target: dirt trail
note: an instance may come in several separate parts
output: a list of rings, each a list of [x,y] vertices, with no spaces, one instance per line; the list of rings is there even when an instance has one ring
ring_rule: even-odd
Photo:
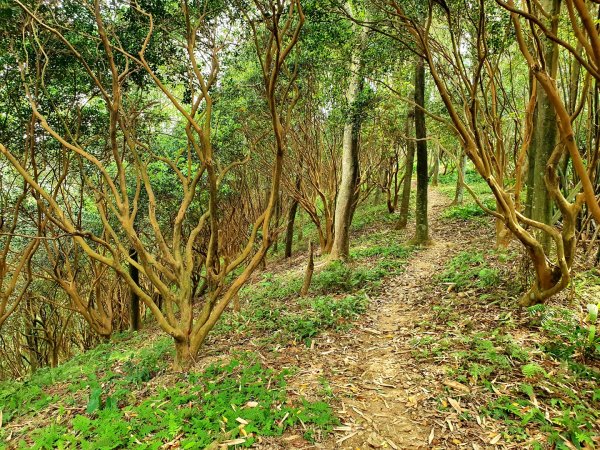
[[[429,375],[413,360],[410,340],[414,332],[414,324],[422,319],[423,308],[427,308],[429,294],[427,287],[432,277],[440,271],[458,243],[459,235],[441,235],[444,225],[440,223],[440,213],[450,201],[433,188],[430,192],[430,234],[433,241],[432,245],[417,252],[410,260],[403,274],[386,280],[380,295],[372,300],[370,309],[366,316],[351,333],[341,338],[331,338],[324,346],[327,350],[316,353],[312,366],[322,368],[322,374],[329,378],[334,393],[341,401],[341,407],[338,413],[344,424],[319,448],[334,449],[356,449],[375,448],[414,449],[427,448],[432,426],[429,419],[423,416],[420,400],[431,396],[421,381]],[[407,229],[406,238],[410,238],[415,230]]]

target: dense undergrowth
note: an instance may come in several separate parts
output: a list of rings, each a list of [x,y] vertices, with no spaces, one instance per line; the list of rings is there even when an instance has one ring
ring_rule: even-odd
[[[107,344],[84,354],[55,369],[40,371],[26,382],[3,387],[1,392],[7,422],[16,417],[51,407],[53,423],[33,423],[13,445],[22,448],[52,449],[57,448],[77,448],[100,449],[129,448],[154,449],[174,441],[183,448],[203,448],[215,441],[240,439],[239,445],[251,446],[259,436],[274,436],[299,423],[304,423],[306,437],[310,439],[317,430],[328,430],[337,421],[326,403],[287,398],[286,380],[292,370],[275,371],[262,366],[257,355],[249,352],[236,353],[226,362],[212,364],[202,371],[171,375],[166,385],[154,385],[153,380],[166,372],[170,357],[171,342],[164,337],[137,352],[127,352],[127,346],[142,344],[137,336],[116,346]]]
[[[324,256],[317,257],[314,277],[308,296],[299,297],[305,258],[283,270],[271,259],[268,270],[240,292],[241,311],[228,310],[213,332],[214,339],[227,342],[228,348],[246,349],[219,351],[215,361],[184,374],[171,372],[172,342],[149,331],[122,334],[54,369],[39,370],[28,380],[0,384],[0,406],[3,416],[0,438],[12,448],[158,448],[168,445],[199,449],[217,442],[229,442],[232,446],[247,447],[292,429],[309,441],[322,440],[338,422],[331,403],[337,401],[331,389],[311,393],[309,400],[287,388],[296,370],[291,363],[283,367],[270,364],[270,356],[290,347],[309,347],[323,334],[349,330],[369,306],[369,299],[383,289],[385,276],[402,273],[414,249],[401,243],[407,238],[391,226],[395,219],[383,206],[363,205],[356,215],[350,263],[328,262]],[[458,416],[465,423],[494,422],[498,433],[494,439],[522,448],[593,449],[600,419],[600,341],[592,329],[585,305],[596,299],[600,289],[600,272],[591,270],[577,274],[566,299],[520,312],[513,304],[521,287],[510,274],[519,253],[512,247],[505,251],[493,251],[475,247],[458,248],[432,280],[441,294],[431,299],[430,311],[415,324],[415,337],[409,344],[419,364],[433,363],[446,377],[466,389],[461,394],[447,390],[436,398],[439,412],[446,413],[456,407],[447,401],[450,394],[465,406]],[[441,212],[444,220],[484,226],[485,219],[473,201],[466,197],[463,206],[452,206]],[[484,201],[491,202],[483,181],[472,178],[471,185]],[[441,178],[441,191],[454,189],[453,180]],[[241,344],[252,338],[252,351]]]
[[[0,402],[4,425],[0,430],[0,446],[47,449],[58,448],[110,449],[115,448],[158,448],[169,443],[186,448],[200,448],[223,441],[242,447],[250,446],[265,437],[281,435],[287,428],[300,427],[306,440],[320,439],[338,422],[329,405],[319,398],[309,400],[288,394],[286,386],[295,369],[290,366],[279,370],[267,367],[254,352],[233,352],[221,356],[218,361],[200,370],[184,374],[172,374],[169,368],[172,361],[172,341],[165,337],[156,337],[150,330],[132,334],[125,333],[53,369],[39,370],[27,381],[0,383]],[[400,244],[400,233],[387,230],[394,217],[381,206],[365,205],[357,211],[354,230],[358,235],[353,244],[351,261],[327,263],[325,257],[319,259],[308,297],[302,298],[298,295],[302,282],[303,267],[280,273],[264,272],[259,281],[247,286],[240,294],[242,308],[240,312],[228,311],[213,332],[216,337],[225,337],[233,342],[252,336],[265,350],[288,345],[308,345],[323,331],[347,330],[368,307],[369,295],[377,292],[384,277],[401,271],[413,249]]]
[[[462,249],[447,261],[445,270],[437,276],[437,281],[445,286],[448,293],[433,306],[432,319],[417,324],[422,331],[411,343],[414,354],[420,361],[432,361],[445,368],[446,376],[466,387],[461,396],[463,404],[473,404],[474,408],[461,410],[460,420],[481,422],[485,417],[501,425],[495,440],[526,448],[539,449],[590,449],[596,447],[600,420],[600,343],[585,305],[597,301],[600,290],[600,274],[595,268],[576,275],[570,290],[562,299],[520,311],[515,308],[515,300],[521,287],[508,272],[504,273],[507,264],[519,258],[513,249],[502,252],[486,251],[474,247]],[[470,198],[461,206],[450,206],[442,215],[448,219],[481,222],[483,213]],[[482,180],[470,179],[467,173],[467,180],[483,201],[493,203]],[[445,398],[447,394],[439,397],[437,406],[443,411],[454,410]],[[446,192],[454,180],[449,176]]]

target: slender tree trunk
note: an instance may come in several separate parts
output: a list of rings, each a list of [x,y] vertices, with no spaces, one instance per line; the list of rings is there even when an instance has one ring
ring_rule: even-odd
[[[132,289],[130,289],[130,330],[134,331],[138,331],[141,327],[140,312],[140,300],[138,294]],[[133,264],[129,264],[129,272],[132,279],[139,286],[139,271],[137,267]],[[138,262],[138,255],[136,249],[130,248],[130,256],[133,261]]]
[[[351,75],[347,95],[349,110],[347,121],[344,128],[342,166],[342,177],[336,203],[334,231],[334,239],[331,254],[331,259],[347,259],[349,255],[349,231],[356,202],[356,198],[359,179],[359,138],[362,121],[363,105],[360,97],[364,86],[363,69],[364,62],[362,52],[366,38],[366,29],[361,28],[360,44],[353,53],[351,64]]]
[[[312,242],[309,242],[309,248],[308,250],[309,254],[309,258],[304,278],[303,285],[301,289],[300,296],[305,297],[308,293],[314,271],[314,251],[313,247]]]
[[[393,205],[392,191],[390,186],[388,186],[386,190],[386,202],[387,208],[389,213],[393,213],[395,210],[394,203]],[[376,198],[376,203],[379,204],[379,202],[377,199],[379,196],[380,191],[378,188]]]
[[[429,240],[428,217],[428,172],[427,149],[425,118],[424,108],[425,92],[425,68],[423,59],[419,58],[415,70],[415,102],[417,106],[415,109],[415,130],[417,153],[417,184],[416,207],[416,230],[414,242],[418,244],[426,244]]]
[[[462,205],[464,200],[464,181],[466,174],[467,156],[465,151],[463,150],[461,154],[460,159],[458,170],[458,178],[455,193],[455,197],[452,203],[454,205]]]
[[[407,226],[408,220],[413,169],[415,149],[415,143],[411,138],[412,123],[414,122],[414,108],[409,106],[408,112],[405,125],[405,129],[407,153],[406,158],[404,180],[403,178],[402,194],[400,202],[399,217],[395,227],[398,230],[403,229]]]
[[[440,163],[440,151],[438,147],[434,152],[433,157],[433,163],[431,179],[431,185],[433,186],[437,186],[438,184],[439,175]]]
[[[290,209],[288,213],[288,217],[286,233],[285,258],[290,258],[292,255],[292,251],[294,232],[294,228],[298,207],[299,203],[296,199],[292,199],[292,203]],[[296,179],[295,187],[298,192],[301,188],[301,183],[302,179],[299,174]]]
[[[545,90],[538,87],[536,94],[536,106],[534,114],[534,121],[532,138],[529,153],[529,167],[526,211],[531,219],[547,224],[551,224],[552,212],[552,199],[548,192],[545,181],[546,169],[549,158],[557,143],[558,133],[555,110]],[[558,68],[558,45],[546,38],[540,38],[545,48],[545,55],[546,69],[551,78],[556,79]],[[552,15],[553,19],[550,25],[555,34],[558,26],[558,16],[560,9],[560,0],[541,0],[540,2],[546,12]],[[547,254],[551,244],[551,237],[546,233],[542,233],[539,238]]]
[[[570,67],[570,78],[568,92],[568,98],[567,109],[570,115],[574,113],[577,106],[577,102],[580,84],[579,82],[581,71],[581,64],[577,58],[574,58]],[[570,158],[569,152],[564,152],[560,164],[560,171],[561,185],[563,188],[568,185],[568,169]],[[596,111],[595,104],[595,99],[596,95],[592,95],[590,99],[591,101],[589,107],[592,111]],[[578,42],[576,49],[577,54],[581,55],[583,48],[581,42]],[[594,133],[593,127],[588,127],[590,133]],[[594,92],[597,94],[597,84]]]
[[[276,230],[279,228],[280,218],[281,218],[282,204],[282,198],[281,193],[278,193],[277,200],[275,207],[275,213],[274,222],[275,222],[274,226]],[[279,233],[276,232],[275,235],[273,246],[273,253],[276,253],[278,251]]]
[[[298,242],[302,242],[304,237],[303,232],[304,223],[302,211],[301,209],[299,219],[298,217],[299,223],[297,237]]]
[[[394,158],[395,158],[394,171],[394,180],[393,185],[394,189],[393,202],[393,212],[397,211],[398,205],[399,195],[400,183],[398,178],[399,174],[400,166],[399,156],[400,152],[400,144],[396,142],[396,148]]]
[[[288,215],[287,227],[286,231],[286,235],[285,254],[284,253],[285,258],[290,258],[292,255],[292,251],[294,232],[294,225],[298,207],[298,200],[293,199]]]

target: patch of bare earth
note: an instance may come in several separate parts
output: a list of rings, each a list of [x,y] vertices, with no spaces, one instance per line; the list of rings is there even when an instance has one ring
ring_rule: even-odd
[[[434,189],[430,191],[430,233],[432,244],[415,253],[401,275],[387,278],[378,296],[371,299],[369,311],[346,333],[324,333],[316,338],[313,347],[292,352],[282,351],[281,360],[292,363],[301,370],[290,382],[290,391],[300,396],[322,395],[323,380],[327,380],[336,399],[334,406],[342,424],[321,442],[309,446],[295,430],[278,439],[265,441],[262,448],[275,449],[296,448],[349,449],[433,449],[460,448],[477,450],[486,449],[530,448],[536,440],[536,431],[532,430],[533,439],[530,443],[505,442],[500,435],[507,430],[504,423],[484,417],[480,410],[490,401],[505,393],[521,379],[493,381],[494,393],[473,382],[468,386],[449,377],[448,373],[456,364],[447,356],[418,357],[419,349],[412,344],[415,338],[431,337],[435,341],[452,336],[480,332],[490,332],[507,319],[511,321],[511,334],[518,343],[530,347],[536,336],[527,319],[516,307],[516,298],[510,295],[515,289],[507,285],[516,281],[511,277],[517,270],[518,258],[510,262],[489,261],[504,274],[502,283],[491,288],[485,297],[475,290],[457,292],[435,277],[446,269],[448,261],[462,251],[486,252],[492,249],[495,241],[492,221],[488,218],[473,220],[450,220],[440,217],[450,201]],[[439,313],[440,308],[452,310],[452,318],[444,319]],[[410,239],[414,231],[409,228],[403,239]],[[511,243],[513,253],[520,248],[517,243]]]
[[[341,424],[328,436],[315,436],[317,443],[311,444],[304,439],[302,427],[290,430],[278,438],[259,438],[256,448],[268,450],[293,449],[446,449],[531,448],[531,444],[505,442],[500,436],[506,424],[483,417],[481,410],[486,403],[518,384],[518,368],[512,379],[492,380],[493,392],[476,383],[462,384],[448,376],[455,363],[449,355],[435,355],[423,358],[413,340],[428,337],[435,340],[477,332],[490,332],[506,321],[511,321],[510,335],[523,346],[532,347],[537,334],[530,326],[527,317],[519,311],[507,285],[515,282],[506,274],[514,274],[519,261],[497,262],[496,267],[504,272],[503,283],[492,288],[485,299],[478,291],[455,292],[435,276],[445,270],[449,260],[461,251],[489,251],[494,245],[494,231],[490,219],[466,220],[448,220],[441,217],[450,201],[434,189],[430,189],[430,233],[432,244],[414,253],[402,274],[386,278],[377,296],[372,298],[368,312],[346,332],[326,331],[318,335],[309,349],[302,343],[287,345],[264,344],[257,335],[234,331],[212,335],[194,370],[202,370],[210,362],[228,358],[232,350],[256,351],[264,365],[276,369],[295,366],[296,372],[288,380],[289,399],[295,402],[303,397],[312,400],[321,400],[328,395]],[[298,254],[293,261],[268,265],[271,272],[302,271],[306,254]],[[171,383],[166,373],[155,378],[152,388]],[[413,236],[414,229],[407,229],[402,239],[407,241]],[[442,316],[440,308],[451,313],[451,317]]]
[[[448,258],[455,253],[454,249],[464,244],[462,233],[446,233],[447,224],[441,223],[440,214],[450,201],[434,190],[430,191],[430,229],[433,243],[414,254],[402,275],[386,279],[379,296],[371,300],[369,311],[352,330],[344,334],[326,334],[316,339],[314,348],[298,355],[297,367],[313,367],[302,372],[290,384],[306,396],[307,386],[318,389],[320,381],[326,378],[337,400],[336,411],[342,423],[326,440],[313,447],[328,449],[358,449],[375,448],[414,449],[429,448],[436,440],[435,432],[437,413],[429,404],[425,409],[425,402],[438,395],[437,379],[439,375],[437,367],[426,367],[412,356],[414,351],[409,342],[415,333],[415,325],[422,320],[425,314],[431,314],[432,278],[441,271]],[[280,442],[272,448],[292,447],[290,441]],[[407,230],[405,238],[411,238],[412,230]]]

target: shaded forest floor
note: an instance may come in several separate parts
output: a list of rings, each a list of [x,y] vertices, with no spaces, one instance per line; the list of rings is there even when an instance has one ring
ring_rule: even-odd
[[[362,205],[353,224],[352,262],[346,265],[319,258],[309,297],[298,298],[307,256],[301,250],[289,262],[274,258],[241,294],[241,312],[228,311],[211,336],[202,354],[188,375],[170,372],[171,342],[155,329],[120,335],[58,367],[39,371],[27,382],[0,383],[0,447],[73,448],[220,448],[306,449],[533,448],[595,448],[599,443],[599,362],[587,346],[580,322],[585,304],[600,295],[600,275],[597,270],[580,270],[570,290],[547,306],[520,311],[515,303],[527,280],[514,274],[525,272],[519,247],[515,242],[505,251],[493,251],[494,233],[492,222],[469,202],[463,207],[450,207],[451,180],[430,191],[430,229],[433,245],[416,249],[407,244],[414,230],[393,231],[394,215],[387,214],[382,206]]]

